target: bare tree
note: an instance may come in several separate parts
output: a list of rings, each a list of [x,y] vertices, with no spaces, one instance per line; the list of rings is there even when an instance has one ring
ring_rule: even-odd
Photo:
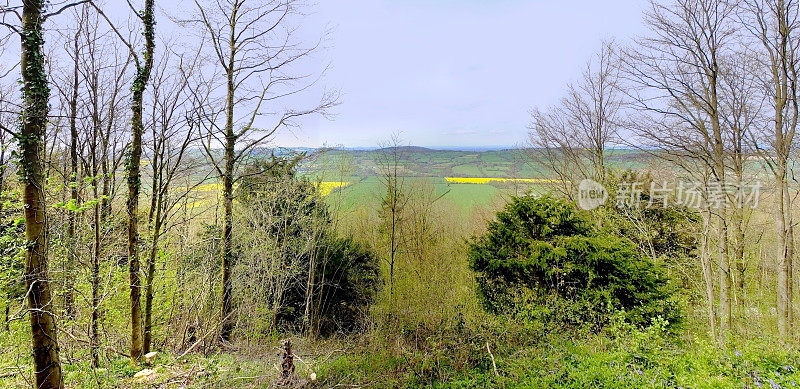
[[[385,260],[389,268],[390,302],[394,299],[395,266],[397,259],[403,248],[405,238],[403,233],[404,219],[404,211],[408,201],[405,182],[405,157],[404,146],[399,134],[394,134],[389,141],[379,151],[377,163],[384,193],[381,201],[380,216],[382,220],[381,231],[386,235],[388,254]]]
[[[24,209],[27,245],[25,267],[25,274],[30,318],[32,330],[33,349],[37,388],[63,388],[56,329],[56,319],[52,312],[53,303],[48,274],[47,245],[47,227],[46,202],[43,189],[43,172],[42,157],[45,128],[47,121],[49,91],[42,50],[44,40],[42,31],[44,5],[42,1],[32,0],[23,2],[21,39],[22,45],[21,71],[23,80],[23,111],[21,117],[22,122],[20,131],[16,136],[20,145],[22,178],[24,190]]]
[[[132,3],[128,2],[128,6],[141,22],[145,39],[144,50],[141,54],[130,40],[123,36],[100,8],[95,5],[95,9],[108,23],[120,39],[128,48],[136,68],[136,73],[131,86],[132,133],[126,163],[128,194],[126,208],[128,216],[128,255],[130,284],[131,322],[131,358],[136,361],[142,360],[142,340],[143,332],[142,328],[140,267],[139,252],[140,238],[138,230],[139,216],[139,196],[141,188],[141,175],[140,168],[142,152],[142,138],[144,130],[143,117],[143,97],[152,71],[155,46],[155,27],[154,0],[144,0],[144,7],[142,11],[135,9]]]
[[[170,45],[165,43],[166,48],[154,68],[152,81],[151,112],[148,125],[151,130],[151,138],[149,144],[151,183],[152,194],[148,216],[148,222],[151,238],[151,245],[147,260],[145,285],[144,332],[143,353],[151,352],[152,340],[154,285],[156,266],[156,259],[160,245],[159,239],[168,227],[177,205],[194,187],[173,188],[173,180],[182,175],[190,175],[197,170],[198,164],[186,159],[190,146],[198,139],[195,114],[187,87],[189,80],[197,66],[197,57],[184,61],[183,57],[177,58],[171,51]],[[206,178],[200,178],[197,182],[202,183]]]
[[[749,46],[757,48],[754,54],[760,68],[756,72],[761,84],[761,95],[765,96],[769,109],[769,130],[759,133],[753,133],[752,144],[758,151],[766,167],[774,178],[776,194],[776,223],[779,254],[777,259],[778,269],[777,289],[778,327],[781,337],[791,338],[793,321],[792,296],[794,240],[792,212],[793,203],[789,191],[789,181],[791,173],[791,157],[796,150],[794,145],[799,113],[797,77],[800,43],[798,36],[800,9],[796,0],[745,0],[740,3],[740,13],[742,24],[755,44]]]
[[[292,19],[301,16],[298,0],[224,0],[201,3],[195,0],[198,16],[193,22],[201,26],[205,47],[211,50],[210,56],[215,68],[221,75],[223,90],[219,99],[215,97],[217,79],[210,79],[193,87],[195,99],[206,104],[200,123],[204,130],[203,146],[222,184],[224,216],[223,225],[221,339],[230,340],[233,327],[230,318],[233,312],[232,301],[231,271],[234,258],[231,236],[232,230],[234,188],[238,166],[283,127],[293,125],[296,119],[314,114],[325,114],[336,102],[336,95],[326,93],[318,104],[304,109],[283,109],[278,105],[286,98],[309,89],[318,79],[305,75],[296,75],[293,67],[317,49],[318,44],[308,47],[296,41]],[[272,120],[272,124],[263,127],[257,124]],[[221,146],[223,150],[222,156],[214,149]]]
[[[636,48],[631,50],[625,61],[626,76],[634,86],[629,92],[635,107],[649,115],[633,123],[641,141],[659,151],[658,155],[680,166],[688,174],[704,184],[702,172],[708,172],[713,187],[726,188],[726,139],[723,126],[723,113],[721,107],[723,60],[731,51],[731,41],[735,31],[731,23],[734,7],[731,3],[712,0],[675,0],[668,5],[652,2],[646,20],[651,29],[652,35],[640,40]],[[724,334],[730,329],[732,318],[730,291],[731,278],[728,248],[728,216],[727,205],[724,201],[709,211],[715,215],[719,288],[719,325]],[[715,312],[709,312],[712,332],[716,338]],[[713,280],[706,279],[707,285],[713,285]]]
[[[70,202],[76,205],[79,201],[78,174],[78,152],[77,109],[79,86],[79,60],[80,54],[79,37],[85,24],[85,13],[81,12],[78,16],[75,34],[65,45],[65,50],[72,59],[72,72],[67,88],[57,87],[63,97],[67,101],[70,140],[69,144],[70,168],[69,174]],[[76,229],[76,213],[68,210],[68,224],[67,235],[71,251],[74,257],[77,250]],[[74,294],[74,289],[73,285],[66,285],[65,304],[68,317],[75,319]],[[66,276],[70,277],[74,272],[74,261],[68,259],[66,267]]]
[[[560,180],[562,192],[571,198],[574,194],[573,185],[584,178],[592,178],[602,183],[606,181],[607,167],[606,157],[609,147],[619,143],[620,112],[623,102],[623,95],[619,89],[620,73],[613,43],[604,43],[602,49],[588,62],[579,82],[568,86],[567,95],[561,99],[560,104],[545,112],[535,109],[531,110],[530,137],[530,156],[534,163],[545,168],[548,173],[555,173]]]
[[[2,130],[12,133],[19,143],[20,159],[20,174],[23,185],[23,197],[26,245],[24,277],[27,289],[28,312],[31,326],[35,376],[37,388],[63,388],[56,327],[56,318],[53,312],[53,301],[48,272],[47,241],[48,224],[44,188],[44,172],[43,161],[50,89],[49,89],[43,49],[44,39],[42,26],[48,17],[56,15],[81,2],[62,4],[60,8],[49,14],[45,12],[45,2],[40,0],[24,0],[21,6],[7,6],[0,8],[2,15],[14,15],[20,24],[7,23],[4,18],[0,24],[8,28],[20,37],[21,45],[20,69],[23,83],[22,92],[22,109],[18,132],[7,128]]]
[[[756,67],[754,62],[750,56],[735,54],[725,58],[725,70],[722,74],[721,83],[720,108],[726,114],[722,116],[722,123],[729,169],[730,187],[726,190],[727,200],[732,205],[730,219],[732,227],[731,258],[734,268],[731,269],[731,277],[737,288],[736,296],[739,303],[744,304],[745,281],[747,265],[745,258],[745,237],[750,217],[750,205],[745,201],[749,194],[748,187],[752,187],[754,178],[746,167],[747,159],[754,154],[752,143],[748,141],[752,132],[760,126],[761,102],[760,93],[757,93],[757,78],[753,76]]]
[[[145,40],[145,50],[142,60],[133,49],[131,53],[135,61],[137,71],[131,89],[133,94],[132,99],[132,140],[130,146],[130,152],[126,164],[128,187],[128,197],[127,210],[129,219],[128,226],[128,257],[130,268],[131,294],[131,358],[138,361],[142,356],[142,331],[140,299],[141,290],[139,257],[138,248],[139,243],[138,222],[139,218],[138,211],[139,194],[141,185],[140,170],[140,165],[142,150],[142,136],[144,129],[142,114],[143,108],[143,95],[150,77],[153,61],[155,43],[154,32],[154,0],[145,0],[145,7],[142,13],[136,12],[143,24]]]
[[[81,116],[88,118],[82,122],[82,151],[79,155],[88,181],[91,199],[85,206],[91,206],[91,214],[93,237],[90,266],[91,270],[92,302],[90,333],[93,366],[99,366],[99,322],[101,295],[100,265],[103,248],[103,237],[101,219],[101,180],[103,180],[101,166],[103,158],[106,154],[104,138],[118,127],[119,122],[123,122],[121,109],[126,107],[121,100],[126,96],[124,92],[130,58],[127,52],[121,53],[114,41],[109,42],[109,33],[100,29],[100,21],[97,15],[89,16],[88,9],[83,11],[83,17],[86,21],[86,26],[77,38],[81,48],[80,63],[80,76],[86,92],[81,93]]]

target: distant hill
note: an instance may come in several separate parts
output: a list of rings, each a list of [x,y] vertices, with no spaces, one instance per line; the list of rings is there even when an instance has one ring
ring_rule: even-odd
[[[394,146],[392,147],[388,147],[376,149],[375,151],[383,152],[392,151],[396,151],[408,153],[422,153],[440,151],[424,147],[416,146]]]

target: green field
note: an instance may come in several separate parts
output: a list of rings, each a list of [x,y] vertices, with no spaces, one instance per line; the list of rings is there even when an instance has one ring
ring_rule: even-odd
[[[494,200],[515,193],[512,189],[486,184],[448,184],[443,178],[423,177],[408,177],[403,180],[406,187],[411,188],[423,186],[431,189],[438,201],[444,201],[453,203],[463,210],[468,210],[473,207],[491,204]],[[371,176],[355,181],[347,186],[333,191],[326,197],[329,203],[339,203],[342,209],[351,209],[359,205],[363,205],[365,201],[374,204],[379,203],[385,189],[381,177]],[[528,189],[527,184],[524,189]]]
[[[529,192],[546,193],[554,189],[554,183],[492,182],[488,183],[447,183],[446,177],[549,179],[557,178],[545,169],[535,164],[529,150],[515,149],[480,151],[454,150],[435,150],[418,147],[400,147],[397,152],[398,170],[403,178],[402,182],[408,189],[424,187],[432,189],[439,201],[450,202],[465,211],[478,207],[504,203],[510,196]],[[349,182],[347,186],[333,189],[327,197],[330,202],[338,204],[340,209],[347,210],[370,201],[372,205],[379,203],[385,189],[380,173],[394,151],[388,149],[368,150],[351,150],[329,149],[318,151],[310,155],[304,163],[302,173],[313,180],[323,182]],[[630,150],[612,150],[608,157],[610,164],[617,168],[634,168],[647,166],[647,157],[644,153]]]

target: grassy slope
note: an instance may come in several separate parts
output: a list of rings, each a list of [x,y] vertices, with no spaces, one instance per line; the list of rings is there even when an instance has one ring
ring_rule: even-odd
[[[408,339],[383,339],[374,344],[367,340],[339,339],[316,341],[294,338],[296,352],[301,362],[296,362],[298,375],[306,379],[314,372],[317,378],[317,387],[419,387],[598,388],[790,388],[800,385],[800,353],[756,339],[746,346],[722,348],[697,340],[678,346],[665,340],[662,334],[651,330],[592,335],[563,334],[521,344],[517,328],[483,328],[478,332],[463,332],[461,341],[443,335],[432,335],[418,342],[428,343],[415,350]],[[274,367],[279,341],[276,337],[271,343],[235,352],[192,354],[180,360],[173,354],[161,352],[151,368],[157,372],[150,382],[138,382],[133,375],[145,368],[131,365],[128,359],[110,354],[99,369],[91,369],[86,352],[72,352],[62,356],[66,385],[70,388],[124,387],[135,388],[162,387],[185,387],[192,388],[227,387],[267,388],[277,380],[278,374]],[[29,355],[0,353],[0,387],[31,387],[26,381],[31,376]],[[6,347],[12,336],[20,340],[25,329],[19,322],[11,332],[0,333],[0,344]],[[491,359],[485,347],[488,341],[498,370],[496,374]]]

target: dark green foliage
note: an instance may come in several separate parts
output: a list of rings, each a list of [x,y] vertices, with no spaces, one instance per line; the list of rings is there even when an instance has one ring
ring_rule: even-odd
[[[671,322],[678,320],[677,310],[669,300],[671,294],[667,279],[659,269],[641,255],[634,244],[628,239],[593,231],[586,219],[577,214],[571,204],[546,197],[516,197],[489,223],[487,233],[471,241],[468,255],[472,269],[476,271],[479,293],[486,308],[494,313],[518,315],[533,320],[553,320],[577,325],[588,324],[597,329],[607,322],[609,314],[620,309],[626,311],[628,319],[637,324],[649,324],[650,319],[660,315]]]
[[[247,226],[252,229],[266,229],[271,236],[279,236],[285,239],[297,239],[315,227],[313,223],[320,222],[324,224],[330,222],[330,218],[327,208],[321,199],[315,195],[315,189],[313,184],[296,176],[297,159],[287,159],[274,157],[270,160],[257,160],[245,169],[239,190],[242,202],[252,207],[269,207],[278,215],[287,216],[287,223],[267,223]],[[302,249],[297,245],[290,245],[289,249]]]
[[[290,159],[274,157],[270,159],[256,161],[244,171],[240,188],[240,198],[244,206],[251,210],[263,209],[271,218],[248,218],[246,229],[259,232],[275,239],[276,244],[280,245],[280,262],[283,268],[281,278],[289,281],[282,293],[281,305],[274,318],[278,327],[285,330],[306,329],[324,335],[355,331],[365,316],[378,288],[379,280],[378,260],[374,255],[352,239],[338,237],[334,231],[327,205],[317,193],[315,186],[307,180],[297,176],[296,170],[299,158]],[[306,323],[306,306],[310,300],[312,323]],[[309,287],[314,288],[309,299]]]
[[[320,247],[318,257],[324,259],[324,267],[316,272],[316,285],[325,285],[321,290],[320,303],[317,308],[319,332],[323,335],[330,335],[336,333],[347,333],[356,330],[366,315],[379,286],[379,271],[376,257],[352,239],[346,238],[328,237],[324,247]]]

